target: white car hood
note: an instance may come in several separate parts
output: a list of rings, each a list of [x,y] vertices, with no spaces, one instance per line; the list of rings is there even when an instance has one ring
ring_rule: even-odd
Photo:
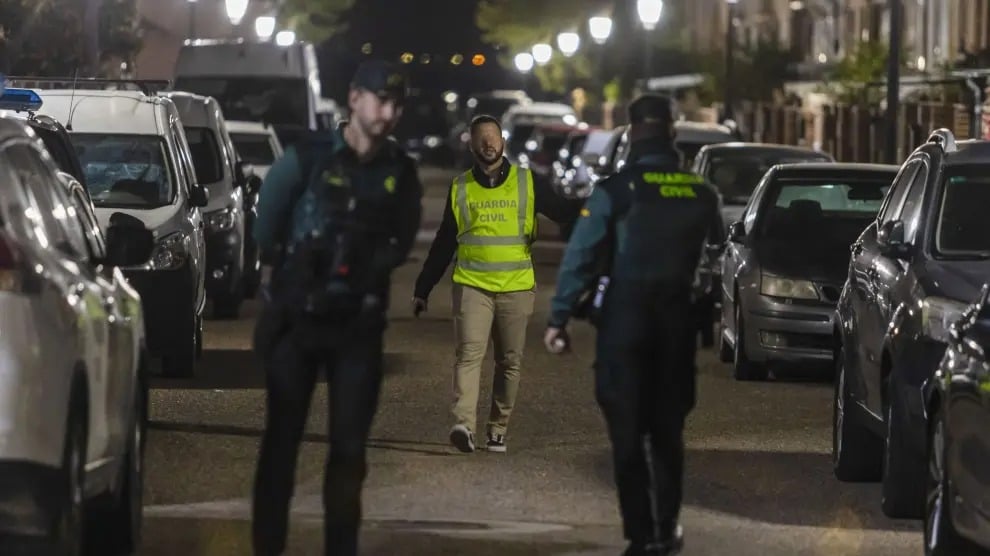
[[[162,207],[147,209],[100,207],[95,207],[95,213],[102,230],[106,233],[111,215],[119,212],[140,219],[148,229],[152,231],[155,238],[161,238],[179,230],[178,205],[168,205]]]

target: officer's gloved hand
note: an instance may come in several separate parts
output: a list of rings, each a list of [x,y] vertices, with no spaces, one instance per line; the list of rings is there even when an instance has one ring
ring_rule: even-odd
[[[551,326],[546,329],[544,337],[544,343],[547,350],[553,354],[562,354],[570,350],[570,339],[565,328],[560,328]]]
[[[428,310],[428,303],[426,299],[421,298],[417,297],[412,297],[412,308],[414,316],[418,318],[420,314]]]

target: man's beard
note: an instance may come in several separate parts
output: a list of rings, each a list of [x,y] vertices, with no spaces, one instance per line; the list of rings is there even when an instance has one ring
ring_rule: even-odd
[[[364,135],[373,140],[377,140],[387,136],[390,131],[388,121],[377,121],[365,122],[355,118],[355,121]]]
[[[499,161],[503,157],[504,148],[502,149],[494,149],[494,154],[490,155],[486,154],[484,148],[475,154],[477,161],[481,163],[486,166],[492,165]]]

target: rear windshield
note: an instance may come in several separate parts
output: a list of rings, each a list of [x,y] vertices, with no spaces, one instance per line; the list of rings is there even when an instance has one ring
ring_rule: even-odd
[[[230,133],[231,137],[240,158],[244,163],[255,165],[269,166],[273,164],[275,159],[275,153],[272,148],[270,137],[266,134],[248,133]]]
[[[892,180],[891,176],[879,175],[873,178],[865,177],[856,179],[798,178],[779,179],[770,186],[756,236],[772,240],[792,242],[805,242],[813,246],[823,242],[851,244],[875,218]]]

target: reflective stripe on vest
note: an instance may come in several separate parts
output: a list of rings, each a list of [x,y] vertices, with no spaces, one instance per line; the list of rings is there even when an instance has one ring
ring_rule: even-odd
[[[528,170],[512,167],[505,183],[495,188],[485,188],[474,181],[470,171],[455,178],[452,199],[458,231],[458,249],[453,278],[455,282],[493,292],[521,291],[534,288],[535,284],[530,246],[535,236],[536,220],[532,205],[534,195]],[[515,218],[506,215],[507,209],[515,212]]]

